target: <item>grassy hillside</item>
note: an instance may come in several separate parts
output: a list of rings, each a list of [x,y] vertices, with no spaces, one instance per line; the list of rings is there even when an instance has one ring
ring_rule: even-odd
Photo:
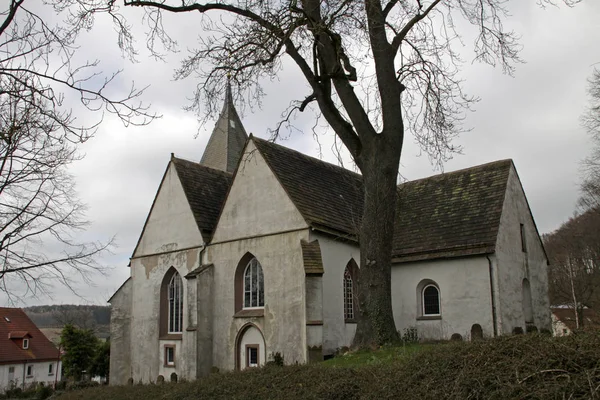
[[[387,398],[410,399],[584,399],[600,397],[600,334],[586,333],[563,338],[554,338],[537,335],[521,335],[469,343],[451,343],[418,348],[387,348],[378,352],[348,355],[340,359],[309,366],[271,367],[241,372],[214,374],[196,382],[172,384],[95,388],[65,393],[58,398],[64,400],[86,399],[95,400],[116,399],[286,399],[376,399]]]

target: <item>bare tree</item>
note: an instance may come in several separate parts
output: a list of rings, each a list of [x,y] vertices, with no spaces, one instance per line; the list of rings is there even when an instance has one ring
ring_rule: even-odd
[[[582,186],[582,194],[580,202],[584,209],[597,209],[600,213],[600,69],[595,69],[592,76],[589,80],[588,92],[590,97],[590,104],[582,119],[583,125],[587,130],[590,135],[592,142],[592,153],[583,161],[584,175]]]
[[[46,16],[68,11],[66,1],[43,2],[20,0],[11,0],[0,9],[0,290],[11,298],[48,292],[56,280],[72,289],[73,278],[80,276],[87,278],[89,272],[102,269],[96,262],[96,256],[105,250],[110,243],[81,242],[76,237],[86,225],[83,215],[85,209],[76,196],[73,179],[66,170],[78,158],[76,145],[89,139],[95,132],[105,112],[113,113],[126,124],[144,124],[156,117],[137,101],[142,91],[133,88],[121,98],[113,98],[104,94],[118,73],[103,78],[96,61],[74,66],[75,40],[83,26],[53,26],[35,11],[45,7]],[[79,123],[67,103],[68,93],[77,94],[85,111],[100,111],[95,121],[87,125]],[[18,288],[24,288],[24,292],[17,293]]]
[[[572,218],[555,231],[543,237],[544,243],[550,262],[549,274],[550,298],[553,305],[567,305],[575,311],[576,317],[576,324],[578,328],[583,325],[582,312],[585,307],[596,308],[600,306],[600,232],[597,228],[600,222],[600,214],[588,209],[587,212]]]
[[[92,309],[85,306],[63,305],[56,308],[52,313],[52,315],[57,327],[62,328],[67,325],[71,325],[77,328],[90,331],[97,335],[97,324]]]
[[[475,60],[489,64],[499,65],[510,74],[518,57],[519,47],[516,34],[503,28],[503,19],[507,13],[505,0],[320,0],[262,0],[168,1],[123,0],[123,5],[143,7],[150,31],[147,43],[152,50],[160,42],[167,49],[174,49],[176,44],[163,24],[163,13],[197,13],[199,24],[207,34],[175,74],[179,78],[194,76],[199,81],[192,109],[214,112],[228,72],[240,90],[259,99],[262,94],[260,80],[275,77],[281,68],[284,57],[294,62],[310,87],[306,97],[293,103],[287,113],[288,117],[314,103],[331,128],[349,151],[364,178],[364,211],[357,236],[360,244],[361,262],[357,284],[359,316],[354,342],[356,346],[386,343],[397,338],[391,304],[391,258],[397,195],[396,182],[405,133],[411,133],[435,162],[442,163],[455,149],[450,140],[462,130],[461,121],[475,99],[463,93],[459,73],[462,61],[454,46],[461,43],[459,28],[474,27],[478,33],[474,43]],[[86,6],[77,15],[80,24],[89,23],[95,11],[109,11],[121,30],[120,43],[125,50],[134,47],[125,19],[119,12],[120,1],[88,0]],[[570,6],[578,0],[565,0]]]

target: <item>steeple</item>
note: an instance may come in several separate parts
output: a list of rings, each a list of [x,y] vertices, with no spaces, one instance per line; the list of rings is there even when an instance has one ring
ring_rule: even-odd
[[[202,165],[228,172],[234,172],[248,137],[234,106],[230,80],[228,75],[224,105],[218,120],[206,146],[205,150],[200,162]]]

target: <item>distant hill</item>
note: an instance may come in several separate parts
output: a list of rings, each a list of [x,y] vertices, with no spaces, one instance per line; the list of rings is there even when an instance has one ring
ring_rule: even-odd
[[[25,312],[34,323],[42,330],[49,328],[60,329],[68,323],[83,329],[91,329],[95,331],[98,337],[104,338],[108,337],[110,322],[110,306],[83,305],[44,305],[24,308]]]

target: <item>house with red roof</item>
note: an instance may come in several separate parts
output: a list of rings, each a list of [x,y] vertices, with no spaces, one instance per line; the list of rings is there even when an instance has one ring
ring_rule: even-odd
[[[61,363],[58,350],[46,337],[20,308],[8,308],[0,307],[0,393],[12,387],[25,387],[35,383],[53,384],[61,379]]]

